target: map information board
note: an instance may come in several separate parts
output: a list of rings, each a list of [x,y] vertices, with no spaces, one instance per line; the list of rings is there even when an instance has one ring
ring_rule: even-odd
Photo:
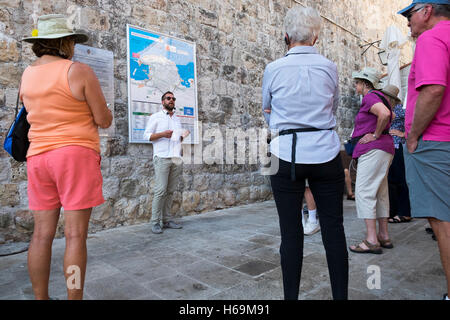
[[[196,51],[195,43],[165,35],[133,26],[127,24],[128,72],[129,141],[131,143],[151,143],[143,139],[146,123],[151,115],[161,110],[161,96],[168,91],[173,92],[176,99],[176,110],[175,114],[179,119],[183,128],[189,130],[191,134],[182,142],[186,144],[198,144],[197,80],[196,75]]]
[[[114,57],[112,51],[101,49],[79,44],[76,44],[74,51],[73,61],[84,63],[88,65],[92,68],[98,79],[104,96],[108,107],[114,116]],[[115,135],[115,122],[113,119],[111,126],[106,129],[99,128],[99,135],[111,137]]]

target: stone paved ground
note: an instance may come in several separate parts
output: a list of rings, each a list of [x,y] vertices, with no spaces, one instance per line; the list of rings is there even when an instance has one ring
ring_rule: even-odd
[[[159,235],[151,234],[149,224],[122,227],[90,235],[88,241],[89,257],[85,289],[85,299],[164,299],[177,300],[182,299],[205,300],[240,299],[259,300],[282,299],[282,286],[278,252],[280,241],[278,219],[274,202],[269,201],[182,218],[183,230],[170,229]],[[386,251],[381,255],[360,255],[349,252],[350,266],[349,299],[403,299],[438,300],[446,290],[444,274],[440,262],[437,245],[424,230],[427,225],[425,220],[415,220],[409,223],[390,225],[391,235],[396,248]],[[331,298],[328,273],[320,233],[305,238],[305,250],[300,299],[326,300]],[[0,299],[33,299],[32,291],[27,272],[27,252],[0,258]],[[65,285],[62,267],[64,248],[64,239],[56,239],[54,243],[50,284],[50,295],[65,300]],[[356,218],[354,202],[345,200],[345,227],[348,245],[358,242],[364,235],[363,222]],[[368,265],[379,265],[381,273],[381,288],[371,290],[367,288]]]

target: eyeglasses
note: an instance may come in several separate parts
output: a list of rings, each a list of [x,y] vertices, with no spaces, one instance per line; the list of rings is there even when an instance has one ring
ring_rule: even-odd
[[[174,97],[165,97],[165,99],[170,101],[171,100],[176,101],[176,98]]]
[[[414,13],[419,11],[425,8],[425,6],[419,8],[417,8],[413,10],[411,10],[407,16],[406,15],[408,21],[410,21]]]

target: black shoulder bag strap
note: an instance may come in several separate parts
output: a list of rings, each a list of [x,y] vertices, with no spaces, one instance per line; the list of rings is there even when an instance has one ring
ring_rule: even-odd
[[[392,117],[392,108],[386,98],[375,91],[370,91],[379,97],[382,101],[385,106],[390,110],[391,114]]]
[[[20,95],[21,81],[19,84],[19,88],[17,96],[15,111],[15,114],[14,119],[16,119],[18,114],[18,110],[19,102]]]
[[[392,107],[391,108],[390,104],[386,98],[375,91],[371,91],[375,94],[382,100],[384,105],[389,109],[390,113],[390,119],[392,119],[392,112],[393,114]],[[384,134],[389,134],[389,130],[385,130],[381,133]]]

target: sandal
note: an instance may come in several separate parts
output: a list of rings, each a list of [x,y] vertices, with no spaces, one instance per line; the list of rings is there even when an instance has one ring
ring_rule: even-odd
[[[356,246],[354,250],[350,247],[349,246],[350,251],[357,253],[366,253],[381,254],[382,252],[380,245],[376,244],[371,244],[366,240],[361,241],[369,248],[367,249],[365,249],[360,246],[361,244],[361,243]]]
[[[409,217],[407,218],[403,216],[396,216],[392,218],[387,219],[389,223],[406,223],[411,221],[413,219]]]
[[[379,243],[380,241],[380,246],[384,248],[391,249],[394,247],[392,241],[389,239],[383,240],[379,238],[378,239]]]
[[[347,195],[347,200],[350,200],[355,201],[355,195],[353,194],[351,195]]]

